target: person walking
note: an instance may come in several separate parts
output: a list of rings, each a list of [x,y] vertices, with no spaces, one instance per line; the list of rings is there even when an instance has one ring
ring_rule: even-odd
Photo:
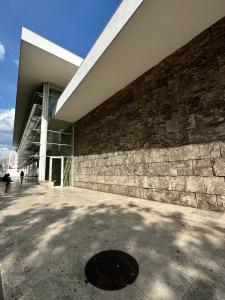
[[[24,178],[24,172],[22,171],[21,170],[20,174],[21,186]]]
[[[6,183],[5,189],[5,193],[7,193],[9,189],[10,183],[14,181],[11,180],[10,174],[8,173],[4,175],[2,179],[2,181]]]

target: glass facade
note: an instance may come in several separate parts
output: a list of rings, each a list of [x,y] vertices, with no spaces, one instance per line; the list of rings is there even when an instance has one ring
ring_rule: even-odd
[[[66,122],[54,119],[53,118],[54,115],[57,102],[62,92],[59,88],[54,86],[50,86],[49,94],[48,109],[48,121],[47,144],[47,151],[46,155],[49,156],[70,156],[74,153],[72,153],[73,138],[72,131],[72,127],[71,123]]]
[[[66,122],[54,119],[54,115],[57,102],[62,92],[62,90],[55,86],[50,86],[49,92],[48,109],[48,123],[47,140],[46,163],[46,180],[50,180],[53,181],[55,186],[61,185],[66,186],[71,185],[71,173],[73,149],[73,127],[71,123]]]
[[[70,123],[54,119],[54,115],[57,102],[62,92],[62,89],[56,86],[49,84],[48,113],[47,142],[46,153],[46,157],[45,180],[50,180],[54,182],[54,185],[66,186],[71,185],[71,172],[73,149],[73,125]],[[26,167],[29,169],[30,164],[35,163],[37,165],[39,159],[39,155],[41,131],[41,122],[43,93],[37,92],[32,99],[33,106],[27,124],[28,129],[24,133],[24,141],[21,139],[20,152],[20,168]]]

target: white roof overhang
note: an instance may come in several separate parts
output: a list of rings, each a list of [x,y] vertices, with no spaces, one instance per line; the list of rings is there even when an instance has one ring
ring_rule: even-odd
[[[75,122],[120,90],[175,51],[187,43],[207,28],[220,19],[225,16],[225,0],[172,0],[168,1],[162,0],[124,0],[83,62],[77,73],[74,76],[60,97],[56,109],[56,118],[71,122]]]
[[[49,41],[25,28],[22,28],[21,44],[20,51],[19,67],[18,76],[15,119],[14,126],[13,145],[18,146],[20,142],[26,123],[28,117],[33,104],[32,99],[33,94],[39,89],[44,82],[49,82],[64,88],[72,78],[76,72],[83,60],[83,59],[76,55]]]

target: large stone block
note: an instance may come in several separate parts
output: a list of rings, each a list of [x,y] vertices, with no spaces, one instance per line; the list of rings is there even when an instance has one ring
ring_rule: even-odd
[[[196,128],[196,124],[195,115],[194,114],[190,114],[187,121],[187,129],[195,129]]]
[[[147,192],[147,198],[150,200],[155,201],[159,201],[159,193],[158,192],[154,190],[148,189]]]
[[[218,158],[214,160],[213,169],[216,176],[225,176],[225,157],[221,157],[223,158]]]
[[[186,189],[189,193],[190,192],[196,193],[194,192],[201,193],[205,193],[206,191],[206,189],[203,178],[202,177],[194,176],[188,176],[186,179]]]
[[[138,187],[140,184],[139,177],[137,176],[128,176],[128,180],[126,183],[126,179],[123,183],[123,185],[136,186]]]
[[[215,158],[220,157],[220,147],[221,147],[219,142],[212,142],[210,143],[200,144],[199,146],[200,150],[200,154],[201,158]]]
[[[218,210],[222,212],[225,211],[225,196],[217,196],[217,204]]]
[[[84,162],[83,160],[82,167],[88,168],[91,168],[92,166],[92,162],[89,160],[85,160]]]
[[[128,164],[126,165],[118,166],[114,166],[115,169],[116,167],[119,171],[117,172],[121,174],[120,175],[124,176],[124,175],[128,176],[132,176],[135,175],[135,164]]]
[[[218,89],[214,88],[213,88],[206,92],[204,93],[201,98],[203,103],[203,105],[205,109],[210,109],[208,108],[214,107],[218,105],[223,105],[223,98],[222,91]],[[215,142],[218,144],[219,146],[219,142]]]
[[[147,172],[148,165],[142,163],[139,163],[131,165],[133,167],[131,168],[133,172],[131,175],[141,176],[148,175],[146,174]]]
[[[153,163],[149,165],[149,169],[148,169],[150,174],[160,176],[177,176],[177,170],[176,165],[175,163],[167,162],[163,162],[159,163]]]
[[[181,205],[186,206],[193,207],[197,207],[197,202],[195,193],[189,193],[185,192],[187,193],[182,192],[181,194],[180,192],[180,201]]]
[[[127,188],[127,196],[136,197],[136,193],[137,187],[134,187],[130,186],[128,187]]]
[[[91,161],[91,167],[93,168],[98,167],[98,160],[96,159],[92,160]]]
[[[167,150],[164,148],[151,148],[153,149],[146,150],[144,154],[144,159],[143,159],[145,163],[149,163],[162,162],[170,160],[167,154]]]
[[[193,175],[193,173],[192,160],[186,160],[188,161],[184,161],[176,162],[177,174],[179,176],[189,176]]]
[[[115,155],[117,156],[113,156],[112,165],[124,165],[127,157],[127,155]]]
[[[180,196],[179,192],[175,191],[165,191],[163,192],[159,192],[158,201],[168,203],[176,204],[180,205]]]
[[[225,157],[225,141],[221,141],[220,144],[220,148],[222,158],[223,157]],[[224,94],[225,96],[225,93]]]
[[[171,147],[173,148],[168,148],[167,150],[167,154],[169,158],[169,161],[183,161],[183,147]]]
[[[175,133],[180,131],[179,123],[177,119],[173,119],[166,121],[166,129],[167,133]]]
[[[224,178],[222,177],[204,177],[204,182],[206,189],[206,193],[208,194],[221,195],[225,195],[225,185]]]
[[[128,187],[123,185],[114,185],[110,186],[109,184],[110,188],[109,192],[112,193],[123,195],[127,195],[128,193]]]
[[[140,187],[138,188],[136,188],[136,196],[137,198],[148,199],[147,194],[148,189],[147,189]]]
[[[183,176],[179,176],[177,177],[170,177],[170,181],[169,190],[174,191],[185,191],[186,187],[186,178]]]
[[[112,176],[112,167],[107,167],[108,166],[104,167],[100,167],[102,168],[96,167],[98,168],[91,168],[94,170],[94,174],[97,175]],[[114,173],[113,175],[119,175],[115,173]]]
[[[199,160],[193,160],[193,167],[194,175],[201,176],[213,176],[212,164],[210,159],[203,159]]]
[[[195,144],[193,145],[187,145],[183,146],[183,156],[184,160],[196,159],[200,159],[201,158],[200,149],[199,145]]]
[[[127,156],[126,163],[127,164],[131,164],[135,163],[135,158],[136,154],[135,156],[135,151],[129,151]]]
[[[113,176],[115,177],[107,176],[96,176],[96,182],[102,184],[111,184],[120,185],[118,184],[123,181],[120,179],[124,177],[122,176]]]
[[[78,161],[79,162],[85,161],[84,160],[84,156],[75,156]]]
[[[154,176],[148,176],[150,177],[145,177],[145,186],[143,187],[148,188],[157,189],[158,187],[158,177]]]
[[[196,194],[197,202],[197,207],[202,209],[206,209],[216,211],[218,210],[217,204],[217,200],[215,195],[201,194]]]
[[[135,151],[133,154],[133,162],[136,163],[142,163],[143,162],[144,152],[140,150],[141,151]]]
[[[161,190],[169,190],[170,188],[171,181],[171,177],[169,176],[159,176],[158,179],[158,188],[156,189]]]

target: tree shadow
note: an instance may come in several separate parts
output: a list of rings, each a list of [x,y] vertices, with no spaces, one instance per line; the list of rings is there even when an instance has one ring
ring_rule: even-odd
[[[16,180],[11,183],[8,185],[2,182],[0,182],[0,210],[5,208],[11,205],[13,205],[14,201],[18,200],[18,197],[25,197],[32,196],[32,194],[38,195],[38,190],[36,193],[33,189],[36,186],[38,186],[38,184],[34,182],[20,184],[19,180],[16,179]],[[44,195],[45,193],[46,192],[43,191],[39,192],[39,195]],[[32,191],[30,194],[29,190],[30,190],[32,189]]]
[[[140,205],[137,199],[127,201],[125,197],[116,197],[107,204],[103,199],[110,196],[106,194],[93,192],[90,197],[85,197],[85,190],[73,194],[54,189],[49,191],[45,196],[36,196],[36,200],[24,207],[24,202],[14,209],[8,208],[8,212],[1,215],[1,265],[5,292],[10,299],[40,299],[126,299],[215,299],[224,292],[225,250],[224,245],[225,237],[223,229],[192,224],[186,220],[181,212],[172,213],[153,209],[149,203]],[[139,263],[140,273],[134,284],[122,290],[113,292],[102,291],[85,282],[84,267],[90,257],[99,252],[110,249],[114,249],[124,251],[135,257]],[[95,196],[99,196],[99,201],[94,200]]]

